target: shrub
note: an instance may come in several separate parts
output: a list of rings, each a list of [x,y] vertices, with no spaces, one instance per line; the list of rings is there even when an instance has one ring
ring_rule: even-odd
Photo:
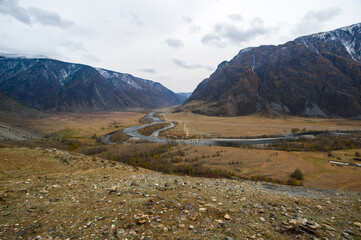
[[[292,128],[291,131],[292,133],[296,133],[300,131],[300,129],[298,128]]]
[[[109,140],[114,143],[122,143],[128,140],[129,138],[128,136],[121,131],[119,131],[115,133],[110,136]]]
[[[360,157],[361,155],[358,151],[356,153],[355,151],[355,156],[358,157]]]
[[[86,149],[84,152],[86,155],[93,155],[101,153],[107,150],[106,149],[104,146],[99,146],[101,147],[95,147]]]
[[[71,142],[70,146],[70,150],[73,151],[79,148],[79,144],[75,142]]]
[[[145,136],[149,136],[155,131],[166,127],[170,124],[166,123],[158,123],[153,125],[147,126],[145,127],[140,129],[139,131],[138,129],[138,133],[143,135]]]
[[[303,174],[300,169],[296,169],[291,175],[292,178],[299,180],[303,180]]]

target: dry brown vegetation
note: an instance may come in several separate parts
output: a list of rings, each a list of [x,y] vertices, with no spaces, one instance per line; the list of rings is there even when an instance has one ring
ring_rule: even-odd
[[[170,131],[178,132],[182,132],[186,135],[204,136],[204,134],[209,135],[212,133],[220,134],[225,137],[250,137],[280,135],[291,133],[293,129],[304,129],[308,131],[345,130],[361,130],[361,120],[335,119],[311,118],[285,116],[277,118],[269,118],[256,114],[238,117],[214,117],[195,114],[189,112],[171,113],[171,109],[167,109],[164,114],[167,120],[178,122],[178,126]]]
[[[322,134],[318,135],[311,139],[304,139],[302,138],[291,141],[281,141],[270,144],[269,148],[273,149],[289,151],[325,151],[349,149],[354,149],[361,148],[361,138],[360,131],[356,133],[350,133],[350,136],[341,136],[326,134]]]
[[[137,113],[96,113],[92,114],[83,114],[52,116],[47,123],[44,119],[32,121],[37,127],[49,133],[49,137],[27,146],[39,146],[60,148],[66,150],[85,153],[91,155],[97,155],[110,159],[114,159],[134,165],[174,174],[182,174],[212,177],[236,177],[254,180],[278,182],[288,184],[290,174],[298,167],[304,175],[303,185],[309,187],[338,189],[361,190],[360,168],[353,166],[337,166],[327,162],[331,160],[345,161],[354,164],[358,161],[353,159],[355,155],[361,149],[332,151],[332,157],[328,157],[329,153],[325,149],[325,144],[319,149],[315,147],[314,152],[293,152],[256,149],[245,149],[225,147],[189,146],[173,146],[163,153],[154,155],[154,148],[157,144],[144,143],[140,144],[125,144],[113,146],[104,145],[96,141],[101,134],[108,133],[127,126],[139,124],[138,120],[146,114]],[[283,121],[289,121],[285,119],[263,119],[256,116],[249,116],[247,121],[243,123],[244,118],[227,118],[222,128],[239,125],[231,122],[237,120],[241,121],[240,125],[245,125],[253,119],[257,120],[250,127],[258,125],[260,129],[268,127],[278,121],[275,126],[281,127]],[[314,119],[302,119],[303,122],[307,122],[315,128],[323,123],[326,129],[332,129],[338,126],[349,128],[355,128],[357,121],[345,121],[343,126],[340,120]],[[190,122],[204,118],[206,125],[217,119],[201,116],[190,116]],[[293,129],[304,129],[303,125],[290,126],[289,131]],[[269,121],[271,125],[266,127],[262,124]],[[295,118],[293,122],[301,121],[301,118]],[[325,136],[326,143],[331,140]],[[55,127],[52,135],[51,126]],[[224,118],[218,118],[219,122]],[[136,152],[140,156],[134,156]],[[235,128],[234,132],[240,131]],[[124,136],[119,136],[122,140]],[[354,143],[354,147],[359,146]]]
[[[116,143],[122,143],[128,140],[130,138],[120,130],[121,131],[118,131],[112,135],[109,137],[111,138],[109,138],[111,142]]]
[[[29,125],[29,127],[45,132],[46,134],[57,133],[61,133],[65,131],[71,131],[70,137],[87,138],[91,138],[92,134],[102,135],[121,128],[126,128],[124,127],[139,125],[139,119],[145,115],[144,113],[132,112],[96,112],[94,113],[72,113],[52,115],[46,118],[26,121],[27,122],[23,123]]]
[[[327,161],[338,158],[343,161],[353,163],[358,162],[354,158],[355,152],[361,150],[347,150],[333,151],[332,157],[328,157],[328,152],[293,152],[257,149],[249,149],[229,147],[195,146],[154,144],[146,143],[140,144],[123,144],[115,147],[111,146],[105,146],[106,150],[102,147],[89,148],[86,153],[113,160],[119,161],[134,166],[142,167],[170,174],[184,174],[192,176],[236,178],[247,179],[257,181],[265,181],[286,184],[297,185],[302,184],[307,187],[311,187],[333,189],[344,189],[361,191],[361,177],[359,173],[361,168],[354,166],[337,166]],[[302,181],[290,179],[290,175],[298,168],[301,170],[304,176]]]
[[[147,126],[139,130],[138,129],[138,133],[139,133],[145,136],[149,136],[155,131],[166,127],[170,124],[166,123],[159,123],[155,124],[152,125],[148,126]]]

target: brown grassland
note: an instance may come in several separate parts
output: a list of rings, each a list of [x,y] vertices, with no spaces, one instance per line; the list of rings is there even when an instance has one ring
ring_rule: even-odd
[[[127,162],[135,165],[150,168],[150,162],[171,163],[172,171],[163,171],[168,173],[179,174],[198,175],[193,171],[188,171],[187,167],[207,169],[213,171],[222,171],[221,176],[236,176],[244,178],[257,180],[268,179],[284,181],[290,178],[291,173],[298,168],[303,172],[304,176],[302,183],[306,187],[336,189],[344,189],[361,191],[361,168],[354,166],[337,166],[327,162],[338,158],[342,161],[355,163],[354,157],[356,152],[361,152],[361,149],[331,151],[335,158],[328,157],[328,152],[298,152],[222,147],[198,146],[189,146],[181,145],[172,147],[166,152],[154,157],[152,151],[160,144],[142,143],[134,142],[109,146],[96,142],[94,135],[98,136],[130,126],[139,125],[139,120],[146,114],[129,112],[114,112],[110,113],[62,114],[27,122],[31,127],[42,131],[68,144],[68,150],[104,157],[110,159],[118,157],[123,159],[116,159],[124,162],[124,152],[141,154],[145,153],[148,163],[141,163]],[[361,128],[361,121],[338,119],[325,119],[292,117],[282,118],[267,118],[255,115],[251,116],[229,118],[204,116],[187,113],[171,113],[167,111],[164,115],[167,120],[178,121],[177,129],[169,131],[181,131],[185,124],[189,134],[201,134],[207,132],[219,132],[229,137],[244,136],[272,135],[290,133],[292,128],[312,130],[352,130]],[[134,157],[137,161],[137,156],[126,156],[130,159]],[[42,141],[50,141],[48,138]]]
[[[39,130],[47,134],[55,134],[60,137],[71,138],[76,138],[81,141],[92,142],[91,137],[95,134],[100,136],[113,131],[131,126],[140,125],[139,119],[143,117],[145,113],[135,112],[100,112],[98,113],[68,113],[53,115],[46,118],[30,120],[24,122],[31,128]]]
[[[292,128],[305,129],[308,131],[335,130],[361,130],[361,120],[335,119],[313,118],[286,116],[277,117],[270,118],[255,114],[246,116],[234,117],[216,117],[194,114],[190,112],[172,113],[169,109],[165,109],[165,119],[172,121],[178,122],[178,125],[171,131],[176,132],[184,132],[190,135],[200,135],[214,133],[218,133],[225,137],[254,137],[266,135],[282,135],[287,133],[291,133]]]
[[[230,147],[200,146],[194,146],[178,145],[170,147],[166,152],[159,151],[161,144],[150,143],[141,143],[139,144],[124,144],[116,146],[109,146],[96,155],[100,157],[123,162],[131,165],[143,167],[167,173],[176,174],[185,174],[193,176],[224,177],[239,177],[244,179],[257,180],[265,179],[272,182],[279,181],[283,183],[290,179],[290,175],[298,168],[305,174],[301,184],[306,187],[328,189],[352,190],[361,191],[361,168],[356,166],[341,166],[329,163],[329,160],[349,162],[356,163],[357,161],[353,159],[357,151],[361,152],[361,149],[332,151],[334,157],[328,157],[327,152],[297,152],[279,151],[259,149],[249,149]],[[188,170],[191,165],[192,171]],[[200,168],[199,174],[196,171]]]

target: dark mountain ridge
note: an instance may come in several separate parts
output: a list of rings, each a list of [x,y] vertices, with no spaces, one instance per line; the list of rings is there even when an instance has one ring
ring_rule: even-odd
[[[179,110],[189,110],[193,112],[207,115],[230,116],[236,116],[250,114],[258,112],[269,113],[281,113],[304,116],[339,117],[352,117],[361,118],[361,50],[360,46],[361,34],[361,24],[357,24],[325,33],[315,34],[298,38],[294,41],[276,46],[263,46],[243,49],[229,62],[225,61],[220,64],[215,72],[207,79],[200,83],[190,98],[188,98]]]
[[[26,106],[31,107],[43,111],[70,111],[75,112],[121,110],[130,109],[151,109],[155,108],[181,104],[185,98],[176,94],[159,83],[135,77],[129,74],[125,74],[80,64],[74,64],[46,58],[37,58],[13,57],[10,55],[0,55],[0,91]]]

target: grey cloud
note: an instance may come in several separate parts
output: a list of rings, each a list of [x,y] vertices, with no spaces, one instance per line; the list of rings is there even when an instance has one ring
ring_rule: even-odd
[[[157,71],[155,69],[151,68],[142,68],[144,69],[140,69],[140,71],[148,73],[157,73]]]
[[[203,68],[211,71],[212,70],[214,69],[210,66],[198,64],[190,64],[178,59],[172,59],[173,63],[182,68],[187,69],[191,69],[189,70],[196,69],[201,69]]]
[[[83,56],[83,57],[90,60],[95,63],[100,63],[101,61],[99,58],[92,54],[88,52],[81,55]]]
[[[173,48],[178,49],[184,47],[184,45],[182,41],[178,39],[174,39],[168,38],[170,39],[166,39],[165,42],[168,46]]]
[[[132,23],[139,26],[143,26],[144,24],[144,23],[141,19],[136,13],[129,11],[123,11],[120,13],[121,17],[122,17],[126,19]]]
[[[299,22],[293,32],[298,35],[314,33],[315,32],[322,30],[323,27],[325,22],[332,19],[341,13],[341,9],[336,7],[332,7],[334,8],[323,9],[315,11],[311,11],[307,12],[304,16]]]
[[[27,9],[23,8],[18,4],[18,0],[0,0],[0,13],[7,15],[11,15],[19,21],[29,25],[33,22],[37,22],[43,25],[51,25],[63,28],[69,27],[75,25],[72,21],[66,20],[61,18],[60,15],[54,12],[47,11],[39,8],[31,7]]]
[[[29,15],[26,9],[18,5],[18,0],[1,0],[0,3],[0,13],[7,15],[9,15],[17,19],[17,20],[26,24],[31,24],[31,20]]]
[[[43,25],[49,25],[56,26],[62,28],[67,28],[72,26],[75,25],[74,22],[64,19],[61,18],[60,15],[54,12],[47,11],[39,8],[33,7],[29,7],[28,11],[35,21]]]
[[[233,21],[243,21],[243,17],[241,15],[237,14],[232,14],[228,15],[228,18]]]
[[[268,34],[271,30],[265,28],[262,19],[256,18],[251,21],[250,27],[246,28],[241,27],[236,24],[227,22],[219,23],[215,25],[212,32],[205,35],[201,38],[202,43],[209,45],[213,45],[221,48],[225,47],[230,44],[239,45],[242,43],[247,42],[259,36]]]
[[[316,19],[319,21],[323,22],[329,20],[338,15],[341,13],[341,9],[336,7],[332,7],[334,8],[323,9],[316,11],[310,11],[305,15],[304,19]]]
[[[192,18],[183,16],[183,18],[184,22],[188,24],[192,22],[194,20]]]
[[[201,27],[197,25],[192,24],[190,27],[190,31],[192,34],[197,33],[199,33],[201,29]]]
[[[201,29],[200,26],[197,25],[193,23],[193,19],[192,18],[183,16],[183,20],[189,27],[189,29],[190,33],[194,34],[199,33]]]

